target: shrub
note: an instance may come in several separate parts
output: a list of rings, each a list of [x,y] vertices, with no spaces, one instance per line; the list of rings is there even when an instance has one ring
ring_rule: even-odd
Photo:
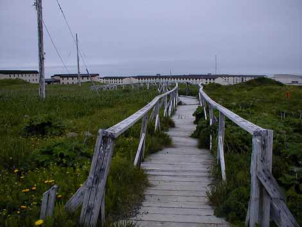
[[[57,142],[53,142],[48,145],[44,146],[40,149],[35,151],[32,156],[36,162],[38,166],[42,166],[46,167],[55,162],[58,166],[67,166],[74,167],[76,163],[81,166],[87,161],[91,160],[92,155],[92,151],[85,147],[83,144],[76,140],[68,139],[70,140],[62,140]]]
[[[55,117],[50,115],[38,115],[33,117],[29,117],[29,119],[27,119],[25,124],[22,130],[22,134],[25,136],[36,136],[57,135],[62,135],[64,131],[65,127],[62,121]]]

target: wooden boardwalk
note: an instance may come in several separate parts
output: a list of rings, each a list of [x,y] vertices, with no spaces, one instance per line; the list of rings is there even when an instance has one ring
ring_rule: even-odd
[[[173,141],[173,147],[165,149],[155,154],[151,155],[142,163],[142,167],[146,170],[151,186],[145,192],[145,199],[137,215],[132,220],[140,226],[145,227],[161,226],[166,227],[197,227],[230,226],[225,220],[215,217],[212,208],[208,204],[208,199],[206,193],[207,187],[211,180],[209,177],[209,169],[213,163],[214,159],[208,150],[197,149],[197,140],[189,137],[197,126],[193,124],[194,118],[192,115],[198,106],[198,99],[187,97],[179,97],[183,104],[177,107],[177,111],[173,117],[176,127],[169,130],[168,134],[170,135]]]

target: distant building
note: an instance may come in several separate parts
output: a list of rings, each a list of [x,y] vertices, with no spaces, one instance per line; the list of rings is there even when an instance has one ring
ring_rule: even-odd
[[[0,70],[0,79],[21,79],[31,83],[39,83],[39,72],[35,70]]]
[[[302,86],[302,75],[283,74],[275,74],[273,78],[275,80],[288,85],[297,85]]]
[[[52,81],[56,84],[77,84],[78,82],[78,74],[56,74],[52,76],[51,77]],[[90,77],[86,74],[80,74],[81,78],[81,82],[86,82],[90,81]],[[95,81],[99,81],[99,74],[90,74],[91,78],[91,80]]]
[[[111,84],[123,84],[136,83],[169,82],[187,82],[199,84],[199,83],[206,84],[212,83],[216,83],[224,85],[230,85],[239,83],[243,82],[260,77],[265,77],[265,75],[232,75],[222,74],[218,75],[204,74],[206,75],[201,74],[179,75],[162,75],[158,74],[156,75],[150,75],[148,76],[140,75],[132,77],[104,77],[100,78],[100,82]]]

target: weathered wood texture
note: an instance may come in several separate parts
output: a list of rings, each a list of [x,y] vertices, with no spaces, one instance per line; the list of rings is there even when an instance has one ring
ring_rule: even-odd
[[[230,226],[225,220],[215,217],[212,207],[208,205],[208,199],[206,193],[208,186],[211,182],[209,175],[210,168],[213,163],[213,158],[209,150],[202,150],[197,148],[197,140],[189,137],[196,127],[193,123],[194,119],[192,115],[198,106],[198,100],[194,98],[184,97],[180,97],[181,102],[185,105],[178,106],[176,111],[172,118],[175,123],[175,128],[171,128],[167,133],[172,137],[173,147],[165,149],[147,157],[144,163],[142,163],[142,168],[147,172],[149,181],[151,185],[145,192],[145,199],[136,216],[130,219],[142,226],[176,226],[180,227],[195,226],[210,226],[215,227]]]
[[[104,197],[105,187],[107,178],[109,171],[111,160],[113,153],[113,139],[104,135],[103,130],[100,130],[96,144],[93,158],[89,175],[86,185],[87,187],[84,198],[83,203],[80,219],[80,224],[87,226],[96,226],[99,217],[99,213],[105,212],[105,210],[101,210],[102,205]]]
[[[99,220],[103,226],[105,222],[105,190],[106,182],[110,167],[113,151],[113,143],[115,138],[116,138],[142,118],[142,125],[139,145],[134,162],[135,166],[139,167],[144,158],[144,154],[149,111],[153,108],[153,111],[150,117],[151,121],[155,116],[155,130],[160,130],[159,111],[169,95],[169,100],[171,112],[175,109],[176,105],[175,97],[177,97],[178,85],[177,85],[171,90],[154,98],[150,103],[126,119],[112,127],[106,130],[99,130],[99,132],[95,147],[92,163],[88,179],[82,187],[78,189],[78,190],[68,202],[65,206],[66,210],[73,213],[82,203],[82,207],[80,219],[80,224],[86,226],[96,226]],[[169,86],[162,86],[161,91],[167,90]],[[175,103],[173,107],[173,99]],[[166,103],[164,108],[167,108]]]
[[[52,187],[43,194],[42,203],[41,208],[40,219],[46,219],[44,218],[49,217],[53,216],[54,209],[56,197],[56,193],[58,189],[58,187],[59,186],[55,185]]]
[[[71,213],[76,211],[79,206],[83,203],[84,196],[86,191],[86,182],[87,182],[86,180],[83,184],[69,200],[65,205],[65,207],[66,211]]]
[[[166,96],[170,95],[170,96],[178,92],[178,85],[176,85],[173,89],[169,91],[164,94],[160,95],[155,98],[149,103],[144,107],[129,117],[117,124],[106,130],[106,133],[110,134],[112,137],[116,138],[132,126],[146,114],[153,108],[155,107],[159,100]],[[173,107],[172,106],[171,113],[173,109]],[[171,102],[172,98],[170,101]]]
[[[223,114],[221,113],[219,113],[219,121],[218,138],[218,148],[217,155],[218,159],[220,162],[221,172],[222,178],[225,182],[226,180],[226,173],[225,166],[224,149],[224,143],[225,125],[225,118]]]
[[[271,218],[279,226],[299,226],[295,219],[287,207],[284,201],[285,201],[283,194],[276,181],[271,173],[272,165],[273,131],[262,128],[242,118],[231,111],[213,101],[203,90],[200,84],[199,97],[199,101],[204,108],[205,120],[207,119],[206,114],[206,105],[209,107],[210,125],[212,125],[215,117],[213,114],[213,109],[217,109],[219,113],[218,148],[217,157],[220,161],[222,175],[222,179],[226,180],[224,156],[224,141],[225,117],[229,118],[233,122],[246,131],[253,135],[252,144],[252,154],[250,171],[251,177],[251,189],[250,198],[246,220],[246,225],[253,227],[259,225],[265,227],[269,227]],[[210,139],[210,149],[212,146],[212,136]]]

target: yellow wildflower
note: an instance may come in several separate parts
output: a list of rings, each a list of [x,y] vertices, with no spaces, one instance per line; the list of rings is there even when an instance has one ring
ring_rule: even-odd
[[[20,211],[17,211],[17,214],[20,214]]]
[[[36,227],[37,226],[38,226],[42,225],[44,221],[41,219],[35,222]]]
[[[44,183],[48,183],[50,181],[47,180],[45,181],[44,182]]]
[[[16,173],[20,170],[16,169],[15,168],[14,173]]]
[[[24,206],[21,206],[21,209],[26,209],[26,206],[22,205]]]
[[[36,190],[36,187],[33,187],[30,189],[35,190]]]
[[[24,189],[21,191],[25,193],[31,191],[28,189]]]
[[[57,198],[62,198],[62,195],[58,195]]]
[[[25,177],[23,176],[19,177],[22,179]]]

